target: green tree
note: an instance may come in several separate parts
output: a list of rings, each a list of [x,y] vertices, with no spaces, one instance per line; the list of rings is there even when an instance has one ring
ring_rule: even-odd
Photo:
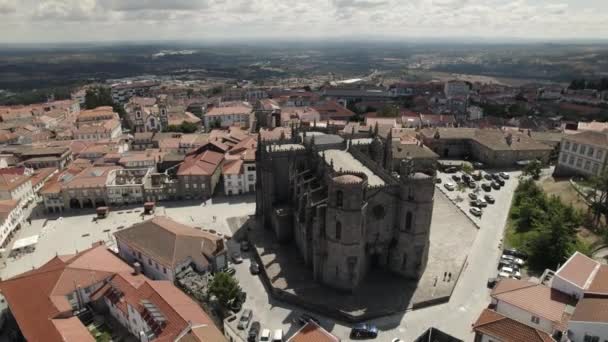
[[[534,180],[538,180],[539,179],[542,172],[542,163],[538,160],[534,160],[524,167],[523,171],[523,175],[527,176],[531,176]]]
[[[462,172],[467,174],[470,175],[474,172],[474,168],[473,167],[470,163],[466,162],[462,164]]]
[[[396,106],[390,105],[386,105],[378,111],[378,116],[381,117],[397,117],[399,114],[399,110]]]
[[[241,291],[241,289],[236,279],[228,274],[224,272],[218,272],[214,277],[210,284],[208,292],[212,295],[215,296],[218,302],[223,308],[227,308],[229,303],[237,297]]]
[[[606,222],[608,222],[608,168],[605,168],[600,174],[596,176],[591,178],[591,187],[594,192],[590,199],[592,203],[591,208],[593,215],[593,224],[596,228],[600,225],[602,214]]]

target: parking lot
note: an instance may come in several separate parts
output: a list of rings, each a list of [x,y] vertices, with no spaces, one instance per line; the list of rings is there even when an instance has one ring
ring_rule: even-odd
[[[506,179],[502,178],[505,183],[499,190],[492,188],[489,192],[481,188],[482,184],[488,184],[492,182],[482,177],[481,181],[475,181],[476,186],[475,190],[465,186],[461,192],[458,188],[457,182],[451,177],[455,176],[462,177],[463,173],[459,171],[454,173],[450,173],[438,172],[437,178],[441,179],[441,183],[437,184],[438,189],[448,196],[448,198],[481,228],[485,225],[495,222],[496,213],[501,213],[508,212],[510,208],[511,198],[518,183],[518,179],[521,174],[519,171],[511,172],[504,172],[510,178]],[[487,207],[481,208],[482,213],[481,216],[476,216],[469,211],[472,209],[470,194],[474,194],[478,198],[483,198],[489,194],[496,202],[492,204],[488,203]],[[497,174],[504,171],[496,170],[481,170],[482,174],[494,173]],[[451,190],[446,189],[446,184],[450,184],[454,185],[455,189]]]

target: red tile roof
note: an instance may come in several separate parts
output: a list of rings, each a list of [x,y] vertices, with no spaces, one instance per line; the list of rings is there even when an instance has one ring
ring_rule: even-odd
[[[556,273],[556,275],[565,280],[566,280],[582,289],[586,288],[591,280],[595,270],[599,267],[599,263],[596,261],[576,251]]]
[[[582,298],[577,305],[575,310],[570,320],[572,321],[585,322],[595,322],[608,323],[608,298],[604,297],[591,297],[589,298]]]
[[[490,295],[495,299],[510,304],[537,316],[542,317],[553,322],[555,326],[561,326],[563,323],[564,315],[567,306],[575,306],[577,302],[567,295],[544,285],[513,279],[502,279],[497,285]]]
[[[213,175],[224,159],[224,155],[220,153],[212,151],[207,150],[200,154],[192,155],[188,156],[180,166],[177,173],[178,176],[188,175],[209,176]]]
[[[0,292],[4,295],[15,318],[25,338],[30,341],[63,342],[63,338],[52,320],[64,312],[71,314],[72,309],[65,295],[72,292],[78,287],[85,287],[101,281],[118,272],[132,272],[132,268],[106,250],[104,246],[98,246],[71,256],[55,257],[39,268],[25,273],[0,283]]]
[[[485,335],[503,342],[554,342],[554,340],[549,334],[504,316],[494,311],[487,309],[485,309],[481,314],[478,319],[473,325],[473,330],[478,333]]]

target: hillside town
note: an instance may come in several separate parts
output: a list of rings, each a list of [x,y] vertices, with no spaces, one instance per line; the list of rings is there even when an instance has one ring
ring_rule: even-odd
[[[89,84],[74,90],[70,99],[0,107],[0,304],[1,341],[233,341],[343,341],[371,337],[383,341],[513,341],[598,342],[608,339],[608,248],[601,242],[607,211],[593,209],[604,204],[607,190],[592,182],[606,174],[608,159],[608,91],[548,83],[513,86],[459,80],[381,83],[368,78],[289,87],[230,81],[210,89],[200,89],[183,82],[148,79]],[[566,248],[551,233],[545,246],[563,249],[540,256],[541,239],[514,228],[528,220],[530,227],[542,220],[539,213],[524,213],[521,194],[548,179],[562,179],[587,205],[579,214],[596,217],[572,227]],[[569,223],[572,200],[561,205],[554,193],[542,195],[543,210]],[[588,251],[578,250],[581,226],[592,239]],[[515,234],[539,243],[522,243]]]

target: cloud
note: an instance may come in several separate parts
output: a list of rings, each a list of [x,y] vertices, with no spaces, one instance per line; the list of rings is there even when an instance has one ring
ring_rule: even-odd
[[[6,14],[10,14],[15,13],[17,8],[16,1],[17,0],[0,0],[0,15]]]
[[[99,0],[99,3],[102,8],[109,9],[115,11],[132,11],[155,10],[195,10],[207,7],[208,3],[207,0]]]
[[[217,39],[247,37],[282,37],[286,38],[313,37],[389,37],[406,38],[440,37],[537,38],[608,37],[608,1],[603,0],[308,0],[304,3],[285,0],[0,0],[0,26],[19,25],[19,29],[0,30],[0,42],[57,39],[89,40],[106,39],[208,39]]]
[[[90,20],[96,15],[96,4],[95,0],[52,0],[50,1],[44,1],[39,4],[37,8],[35,8],[32,15],[34,19],[40,20],[51,21],[65,20],[66,21],[73,21]]]

